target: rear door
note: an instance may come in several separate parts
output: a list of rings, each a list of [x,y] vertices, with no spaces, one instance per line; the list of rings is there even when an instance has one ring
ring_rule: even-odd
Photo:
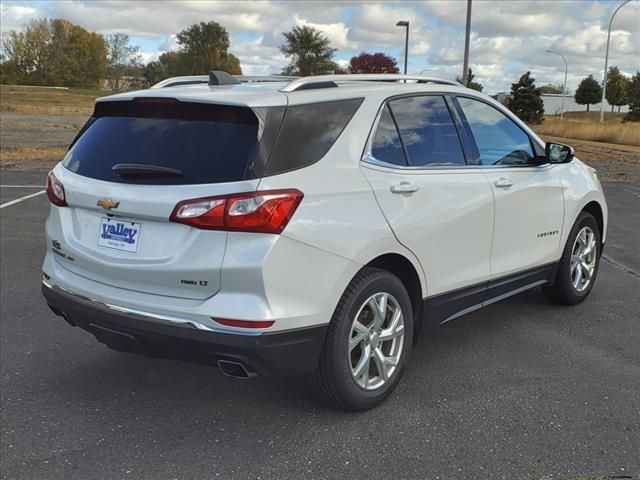
[[[188,199],[256,190],[258,176],[252,169],[260,144],[259,121],[249,108],[175,102],[170,99],[147,99],[143,102],[129,101],[98,103],[94,115],[55,172],[64,187],[69,208],[59,208],[50,219],[48,230],[57,262],[64,268],[84,277],[106,284],[141,292],[194,299],[205,299],[216,293],[220,287],[220,272],[228,234],[222,231],[202,230],[168,221],[177,202]]]
[[[370,151],[362,164],[364,173],[372,187],[382,210],[398,240],[415,254],[420,261],[426,275],[429,296],[442,296],[451,311],[482,302],[490,272],[489,260],[493,227],[493,198],[491,188],[482,170],[466,164],[460,140],[445,99],[438,94],[392,99],[382,110],[370,147]]]
[[[478,160],[482,165],[495,197],[495,230],[491,258],[491,277],[494,279],[548,264],[558,260],[560,252],[560,243],[564,214],[564,198],[561,183],[552,165],[539,165],[533,145],[527,133],[512,120],[493,106],[480,100],[458,96],[457,101],[463,118],[471,133],[477,147]]]

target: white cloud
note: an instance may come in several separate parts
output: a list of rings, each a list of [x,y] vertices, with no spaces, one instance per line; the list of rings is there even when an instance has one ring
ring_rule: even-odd
[[[332,47],[340,49],[343,48],[350,48],[351,46],[347,38],[347,35],[349,30],[343,22],[327,24],[319,23],[314,23],[295,15],[295,19],[296,25],[303,26],[309,26],[321,31],[331,42]]]
[[[12,30],[19,30],[32,19],[37,18],[38,11],[36,8],[25,6],[0,3],[0,16],[1,20],[0,25],[2,33]]]
[[[410,24],[409,69],[416,72],[424,70],[449,78],[461,75],[466,1],[371,1],[367,3],[332,1],[283,1],[165,0],[158,2],[134,0],[76,0],[47,2],[32,0],[1,0],[2,30],[18,29],[33,18],[65,18],[86,28],[105,34],[119,32],[145,39],[142,56],[145,61],[157,58],[159,53],[177,49],[176,33],[194,23],[215,20],[229,31],[231,39],[230,51],[239,57],[245,74],[278,73],[288,62],[278,49],[284,41],[282,34],[296,25],[309,25],[321,30],[338,50],[336,59],[340,65],[359,52],[381,52],[397,57],[399,66],[403,61],[404,29],[396,26],[397,20],[408,20]],[[564,54],[569,65],[568,84],[573,90],[588,73],[601,78],[609,17],[619,3],[605,0],[538,0],[534,2],[520,1],[486,0],[473,2],[470,61],[477,79],[486,86],[485,91],[506,90],[525,70],[530,70],[539,83],[560,83],[564,76],[564,65],[559,57],[545,52],[551,48]],[[610,64],[630,73],[640,68],[640,2],[635,0],[622,8],[614,20],[610,49]]]
[[[178,43],[176,34],[170,34],[166,39],[166,40],[161,43],[158,48],[161,52],[177,51],[179,46]]]

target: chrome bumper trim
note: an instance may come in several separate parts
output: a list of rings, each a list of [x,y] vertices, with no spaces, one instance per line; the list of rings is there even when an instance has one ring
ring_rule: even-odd
[[[176,326],[212,332],[230,334],[250,336],[259,336],[263,332],[247,332],[221,328],[210,327],[194,320],[180,317],[163,315],[158,314],[141,310],[124,307],[108,303],[85,296],[71,291],[58,285],[53,285],[46,280],[43,275],[42,283],[45,287],[51,290],[59,289],[61,291],[80,300],[87,302],[118,312],[136,316],[143,320],[159,323],[172,326]]]

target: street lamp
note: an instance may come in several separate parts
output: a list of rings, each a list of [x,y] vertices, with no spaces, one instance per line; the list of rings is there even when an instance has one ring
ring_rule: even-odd
[[[611,29],[613,20],[618,11],[625,5],[631,1],[629,0],[624,0],[616,9],[611,16],[608,28],[608,33],[606,46],[605,59],[603,82],[602,94],[600,112],[600,116],[599,121],[602,123],[604,119],[604,105],[605,99],[607,78],[608,62],[609,45],[610,41]]]
[[[563,59],[565,66],[565,73],[563,87],[562,91],[561,112],[561,121],[563,121],[564,110],[565,96],[566,89],[567,77],[568,68],[566,59],[563,55],[558,52],[548,49],[547,52],[550,53],[558,55]]]
[[[465,87],[469,86],[468,85],[468,70],[469,50],[470,34],[471,18],[471,14],[472,0],[467,0],[467,13],[466,22],[465,43],[464,50],[463,71],[462,82]]]
[[[396,26],[402,27],[406,27],[405,44],[405,49],[404,68],[404,72],[405,76],[407,73],[408,51],[409,26],[409,21],[397,21]]]

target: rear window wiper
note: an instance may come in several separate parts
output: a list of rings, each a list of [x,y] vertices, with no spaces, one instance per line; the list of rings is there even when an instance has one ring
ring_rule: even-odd
[[[112,169],[115,173],[123,177],[129,177],[133,176],[140,177],[179,177],[183,176],[183,172],[179,169],[155,165],[141,164],[135,164],[121,163],[113,166]]]

